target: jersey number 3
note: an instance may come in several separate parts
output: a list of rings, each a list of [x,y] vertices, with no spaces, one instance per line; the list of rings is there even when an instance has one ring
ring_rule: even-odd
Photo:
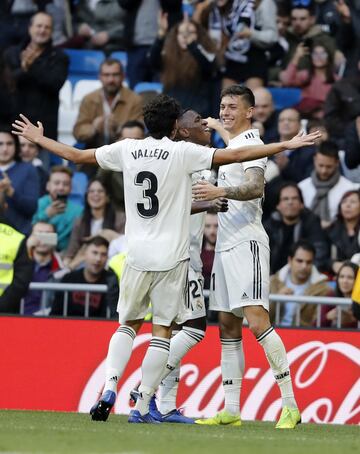
[[[144,218],[150,218],[154,217],[158,214],[159,208],[159,201],[156,195],[158,188],[158,183],[157,178],[152,172],[146,171],[142,171],[137,174],[135,178],[135,185],[142,186],[143,190],[143,197],[146,202],[144,203],[137,203],[137,210],[139,215]]]

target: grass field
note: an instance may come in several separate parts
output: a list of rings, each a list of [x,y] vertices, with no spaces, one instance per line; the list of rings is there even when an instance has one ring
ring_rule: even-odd
[[[298,426],[295,430],[285,431],[274,430],[273,423],[246,422],[240,427],[208,427],[193,425],[160,424],[156,425],[129,425],[126,417],[112,415],[106,423],[91,421],[88,415],[71,413],[38,412],[20,411],[0,411],[0,452],[19,454],[24,453],[99,453],[106,454],[111,453],[134,454],[150,453],[159,454],[165,453],[172,454],[182,453],[187,454],[197,453],[216,454],[238,453],[267,454],[273,453],[286,454],[343,454],[360,452],[360,428],[356,426],[342,426],[305,424]]]

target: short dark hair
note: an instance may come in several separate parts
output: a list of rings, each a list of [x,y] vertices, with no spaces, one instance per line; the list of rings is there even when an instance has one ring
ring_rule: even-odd
[[[303,195],[301,190],[299,186],[294,182],[290,181],[285,181],[280,185],[277,196],[277,204],[281,203],[280,202],[281,196],[281,192],[286,188],[290,187],[294,188],[297,192],[299,196],[301,203],[304,203]]]
[[[323,119],[313,118],[314,119],[310,119],[307,124],[307,130],[309,131],[313,128],[317,128],[322,127],[326,129],[325,123]]]
[[[159,94],[144,106],[143,111],[145,124],[151,136],[157,139],[163,138],[165,136],[169,138],[174,128],[176,120],[180,117],[181,111],[180,104],[173,98],[163,94]]]
[[[16,162],[20,162],[21,161],[20,154],[21,149],[20,146],[19,137],[16,135],[12,134],[11,129],[12,128],[5,126],[7,127],[0,127],[0,133],[8,134],[12,139],[14,142],[15,150],[14,159]]]
[[[73,175],[73,173],[72,169],[66,166],[60,165],[56,165],[50,168],[50,174],[49,179],[51,175],[55,173],[63,173],[67,174],[71,179]]]
[[[88,239],[84,244],[87,246],[93,245],[96,246],[105,246],[108,250],[109,246],[109,241],[103,237],[99,235],[97,235]]]
[[[333,141],[327,140],[328,141],[324,141],[318,145],[316,152],[325,156],[331,157],[339,161],[338,148],[337,144]]]
[[[225,88],[221,91],[221,99],[226,96],[241,96],[249,106],[250,107],[255,107],[255,98],[253,93],[248,87],[241,85],[235,84]]]
[[[315,246],[314,248],[313,244],[306,240],[301,239],[291,245],[291,247],[289,251],[289,257],[292,258],[294,257],[298,249],[302,249],[304,250],[312,253],[315,258],[316,253]]]
[[[145,131],[145,127],[143,123],[141,121],[137,120],[130,120],[121,125],[120,132],[121,133],[124,128],[133,128],[137,127],[141,129],[144,133]]]
[[[106,58],[100,65],[99,72],[101,73],[103,66],[106,65],[108,66],[116,64],[118,65],[120,69],[122,74],[124,74],[124,69],[122,64],[121,61],[115,58]]]

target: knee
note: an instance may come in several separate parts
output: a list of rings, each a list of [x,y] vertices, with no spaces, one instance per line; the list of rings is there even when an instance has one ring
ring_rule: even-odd
[[[184,326],[185,326],[196,329],[206,332],[207,323],[206,322],[206,317],[203,317],[199,318],[185,322]]]

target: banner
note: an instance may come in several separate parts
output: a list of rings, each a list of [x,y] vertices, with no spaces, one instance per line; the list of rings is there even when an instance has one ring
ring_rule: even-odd
[[[0,340],[1,350],[0,373],[0,408],[88,412],[102,390],[104,382],[107,348],[111,336],[118,326],[117,322],[62,319],[50,319],[11,317],[0,317]],[[311,330],[278,329],[288,352],[295,394],[304,422],[351,424],[360,424],[360,332]],[[220,366],[220,347],[217,327],[210,326],[207,331],[205,339],[186,355],[182,365],[178,401],[178,406],[183,407],[187,416],[206,417],[214,415],[223,405],[223,394]],[[241,393],[241,415],[243,420],[274,420],[278,418],[281,406],[280,393],[261,347],[246,327],[243,335],[246,366]],[[146,325],[136,339],[131,359],[120,382],[115,412],[126,414],[130,411],[128,396],[131,389],[139,383],[141,376],[140,366],[150,338],[150,325]]]

